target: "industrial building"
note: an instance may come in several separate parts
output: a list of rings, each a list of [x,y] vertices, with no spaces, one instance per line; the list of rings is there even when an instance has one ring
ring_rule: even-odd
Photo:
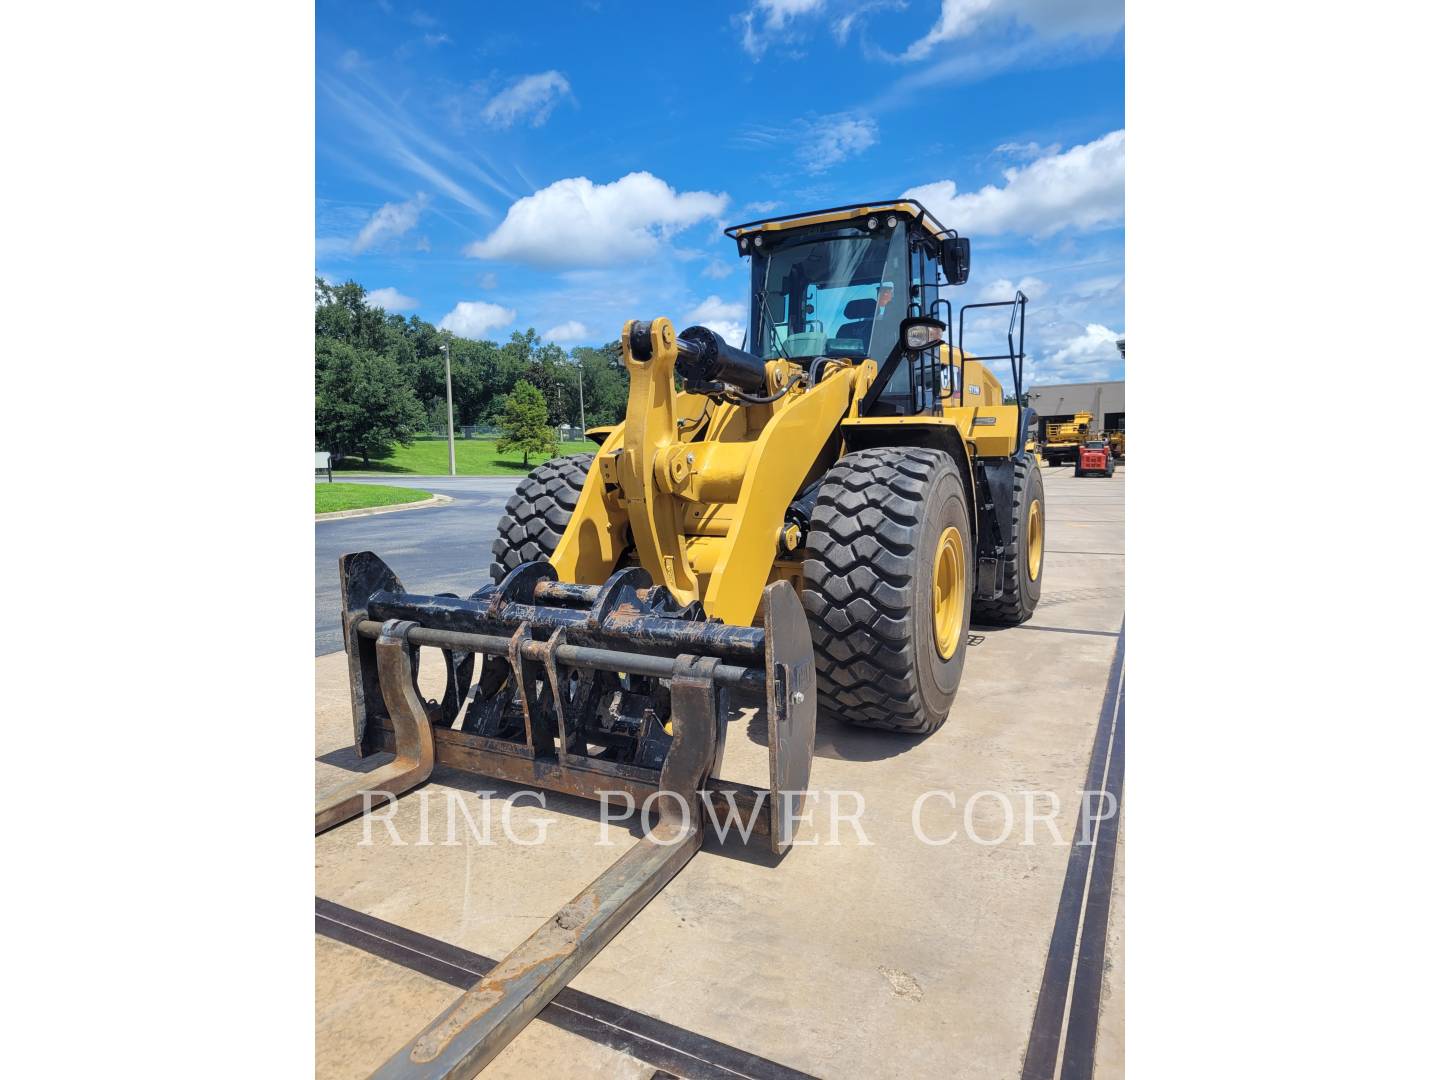
[[[1079,412],[1089,412],[1104,431],[1124,430],[1125,409],[1124,380],[1102,382],[1035,386],[1028,391],[1028,404],[1038,415],[1041,432],[1047,423],[1069,421]]]

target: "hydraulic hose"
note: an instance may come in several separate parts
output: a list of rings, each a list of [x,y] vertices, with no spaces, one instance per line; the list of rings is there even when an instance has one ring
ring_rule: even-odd
[[[801,373],[797,373],[786,383],[771,395],[760,397],[749,395],[739,391],[731,391],[725,395],[727,401],[752,405],[770,404],[782,398],[802,377]]]

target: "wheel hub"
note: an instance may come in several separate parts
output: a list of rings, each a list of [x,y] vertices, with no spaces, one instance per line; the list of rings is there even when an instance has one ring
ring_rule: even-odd
[[[1028,572],[1030,580],[1038,580],[1043,552],[1043,514],[1038,500],[1030,502],[1027,524],[1027,550]]]
[[[942,532],[936,551],[932,597],[932,608],[935,644],[939,656],[946,660],[953,656],[958,646],[961,633],[966,592],[965,557],[959,530],[952,525]]]

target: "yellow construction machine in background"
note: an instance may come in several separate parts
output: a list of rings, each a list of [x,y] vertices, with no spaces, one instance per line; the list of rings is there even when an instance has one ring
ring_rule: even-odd
[[[1079,448],[1091,437],[1090,433],[1094,423],[1093,414],[1086,412],[1077,412],[1071,421],[1052,422],[1045,425],[1045,439],[1041,451],[1048,465],[1074,464],[1078,459]]]

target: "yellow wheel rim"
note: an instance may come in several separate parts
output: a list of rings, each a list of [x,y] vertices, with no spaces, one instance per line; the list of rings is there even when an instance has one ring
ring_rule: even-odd
[[[966,594],[965,556],[959,531],[953,526],[945,529],[940,538],[934,563],[933,603],[934,637],[937,651],[940,657],[947,660],[955,653],[960,639]]]
[[[1043,513],[1039,501],[1032,501],[1029,508],[1027,527],[1027,548],[1028,572],[1030,580],[1037,580],[1039,576],[1043,551]]]

